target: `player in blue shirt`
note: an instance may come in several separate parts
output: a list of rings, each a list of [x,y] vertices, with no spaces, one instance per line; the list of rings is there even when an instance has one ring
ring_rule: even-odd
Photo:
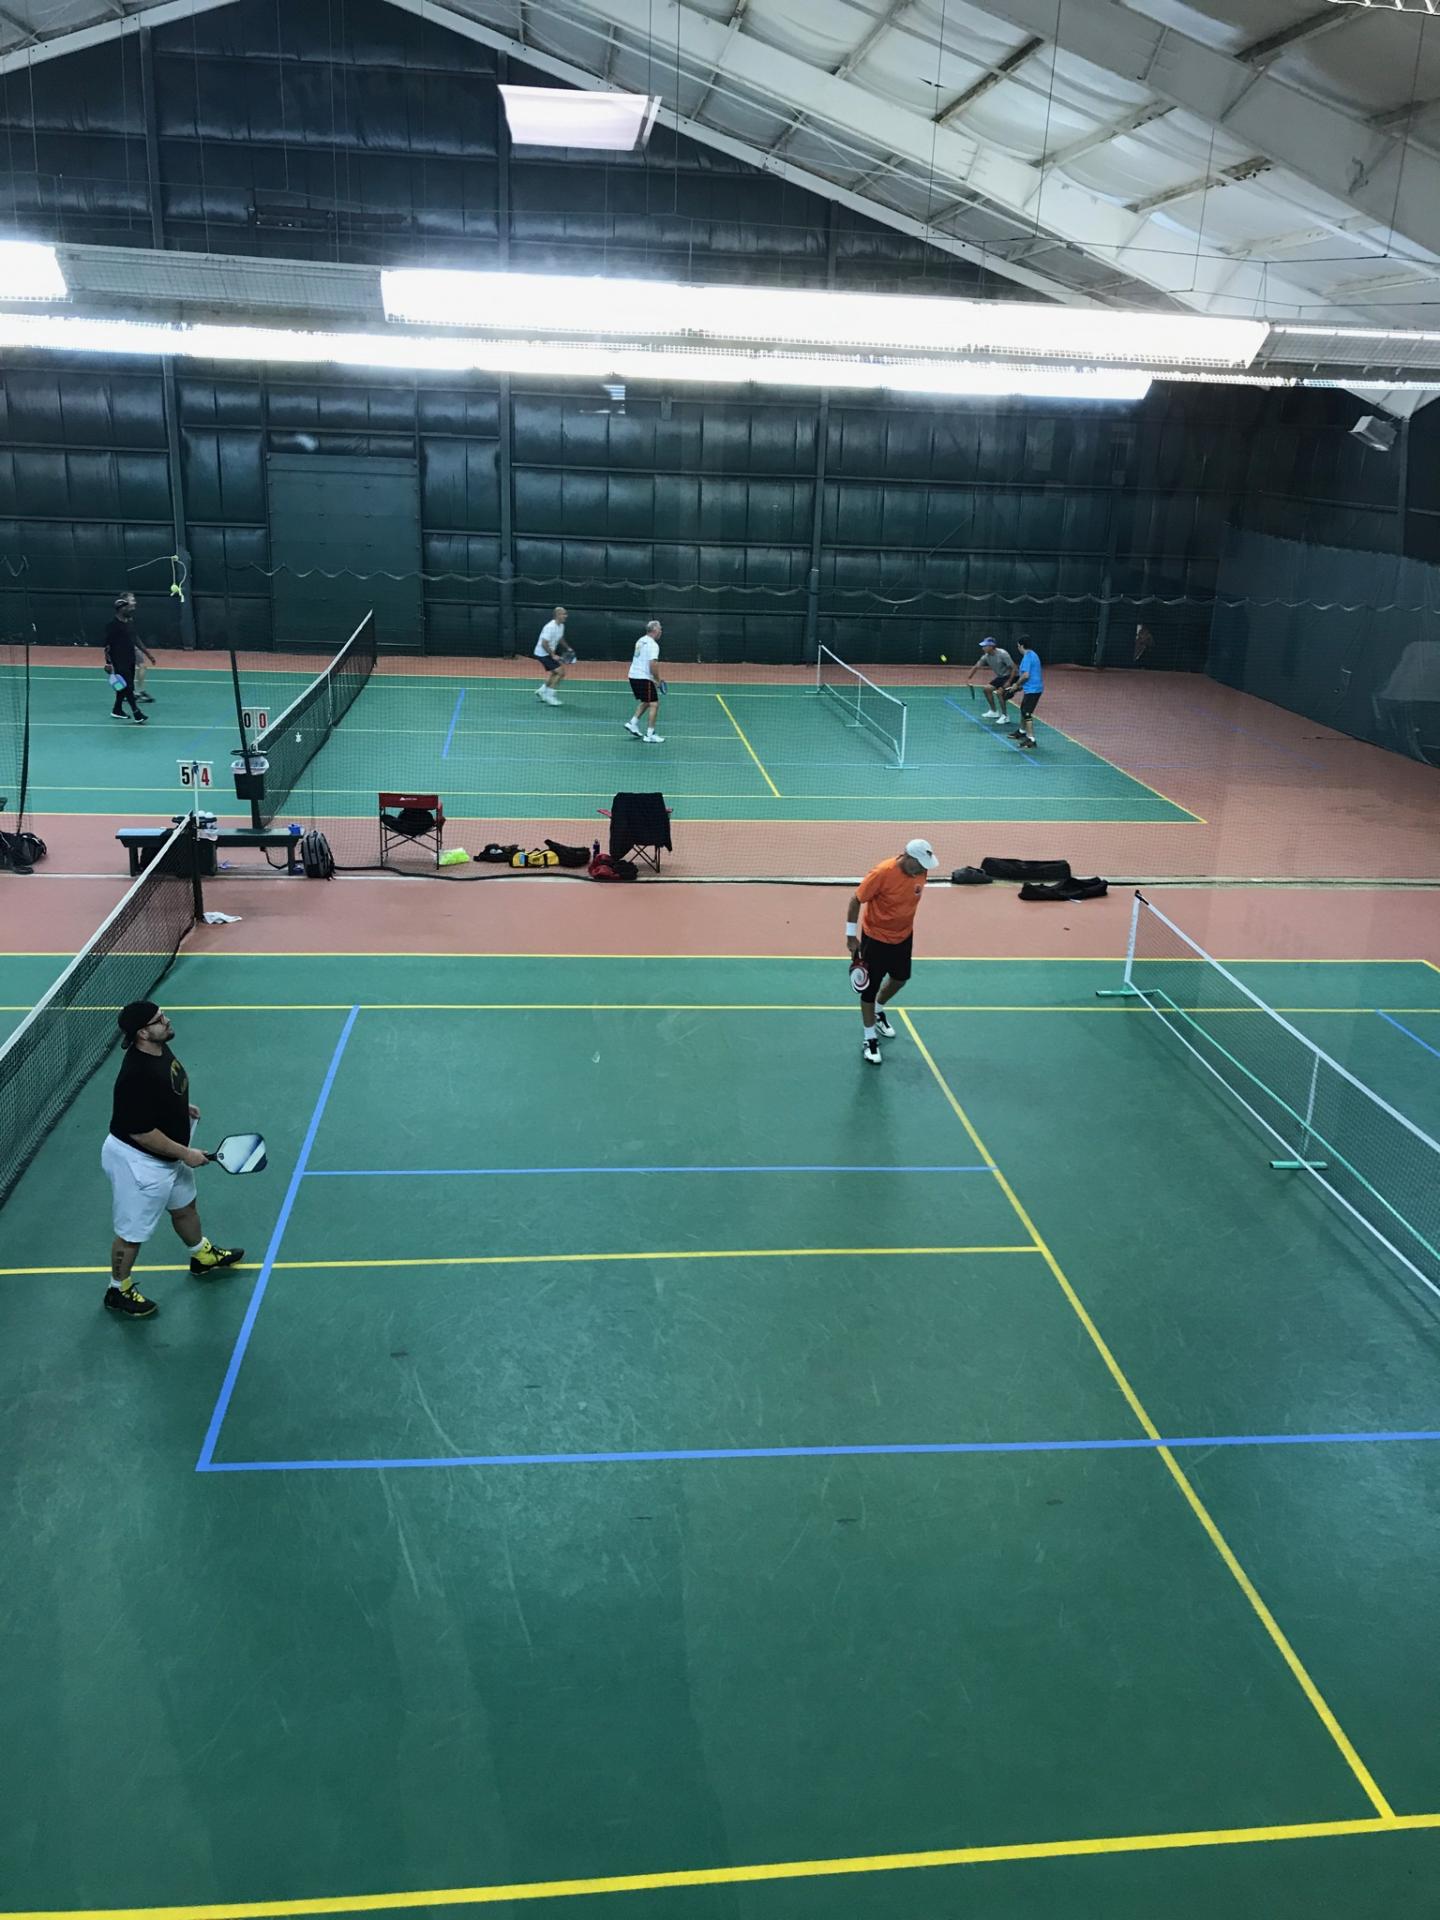
[[[1010,692],[1019,691],[1020,722],[1011,736],[1022,748],[1034,750],[1036,743],[1034,735],[1033,715],[1043,692],[1043,666],[1029,638],[1023,638],[1021,644],[1021,654]]]

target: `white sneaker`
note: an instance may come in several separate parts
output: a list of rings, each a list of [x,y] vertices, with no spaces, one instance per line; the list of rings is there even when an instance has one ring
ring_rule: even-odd
[[[878,1035],[883,1038],[892,1039],[896,1037],[896,1030],[885,1014],[877,1009],[875,1025]]]
[[[643,737],[646,743],[657,744],[664,744],[664,737],[657,734],[652,729],[646,733]]]
[[[547,689],[543,682],[535,688],[536,698],[544,700],[547,693]]]
[[[552,690],[547,690],[545,697],[545,703],[554,706],[558,706],[563,704]]]
[[[882,1064],[882,1058],[878,1042],[873,1039],[866,1039],[862,1047],[862,1060],[868,1064],[878,1065]]]
[[[998,712],[992,709],[986,717],[993,723],[1004,724],[1005,717],[1003,713]]]
[[[635,720],[631,719],[625,723],[625,730],[638,738],[643,738],[640,728]]]

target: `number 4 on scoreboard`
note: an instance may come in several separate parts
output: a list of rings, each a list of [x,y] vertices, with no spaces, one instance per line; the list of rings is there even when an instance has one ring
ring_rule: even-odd
[[[180,783],[183,788],[211,789],[213,783],[214,770],[213,763],[202,763],[186,761],[178,762]]]

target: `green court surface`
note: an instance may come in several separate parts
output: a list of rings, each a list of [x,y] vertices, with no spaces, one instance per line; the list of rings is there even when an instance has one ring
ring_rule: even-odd
[[[676,682],[663,708],[664,746],[645,747],[623,731],[634,704],[617,666],[587,668],[563,685],[560,709],[542,707],[528,678],[375,676],[302,783],[298,795],[316,816],[369,815],[378,789],[442,792],[451,815],[538,820],[592,809],[649,765],[671,804],[693,818],[790,821],[877,820],[1193,821],[1193,815],[1037,716],[1038,749],[1026,754],[983,720],[984,703],[959,679],[953,688],[899,688],[909,709],[909,748],[903,770],[887,763],[885,744],[813,687]],[[167,668],[151,674],[155,698],[145,729],[108,717],[109,688],[99,672],[46,666],[34,670],[31,805],[36,813],[155,814],[183,805],[178,762],[210,762],[216,779],[206,802],[222,814],[238,814],[229,767],[238,736],[229,675],[208,670]],[[306,676],[276,669],[245,678],[245,699],[273,720],[307,683]]]
[[[125,1325],[100,1312],[108,1201],[96,1162],[109,1069],[66,1116],[4,1211],[0,1431],[13,1489],[0,1511],[0,1628],[12,1732],[0,1831],[7,1908],[388,1911],[555,1910],[663,1920],[1006,1920],[1416,1914],[1440,1864],[1440,1756],[1427,1593],[1440,1577],[1435,1305],[1308,1183],[1270,1171],[1268,1147],[1144,1009],[1093,997],[1118,971],[1096,962],[921,962],[880,1072],[861,1066],[857,1015],[830,960],[331,956],[183,957],[162,990],[208,1131],[263,1126],[272,1166],[249,1182],[202,1175],[209,1230],[252,1249],[248,1270],[201,1285],[159,1239],[142,1255],[161,1316]],[[1236,969],[1423,1127],[1440,1128],[1440,973],[1418,962]],[[39,962],[0,962],[12,1023]]]

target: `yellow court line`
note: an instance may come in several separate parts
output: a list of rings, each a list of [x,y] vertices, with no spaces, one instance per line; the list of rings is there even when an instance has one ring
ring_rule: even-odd
[[[739,739],[769,787],[772,794],[776,799],[783,797],[734,715],[723,696],[717,691],[714,696],[716,698]]]
[[[444,1256],[274,1261],[273,1270],[313,1270],[617,1263],[629,1262],[804,1258],[1030,1255],[1041,1251],[1033,1245],[950,1246],[718,1249],[465,1256]],[[108,1267],[87,1265],[0,1268],[0,1277],[109,1273]],[[136,1266],[136,1272],[156,1273],[189,1271],[182,1266]]]
[[[1238,1828],[1134,1834],[855,1856],[754,1863],[732,1866],[469,1887],[277,1900],[126,1908],[0,1911],[0,1920],[293,1920],[299,1916],[377,1912],[527,1901],[940,1868],[1305,1841],[1435,1830],[1440,1827],[1440,1812]]]
[[[1376,1812],[1386,1821],[1395,1818],[1393,1810],[1289,1641],[1171,1451],[1161,1442],[1161,1434],[1056,1258],[986,1146],[906,1012],[901,1009],[901,1019],[979,1157],[990,1168],[1017,1217],[1049,1269],[1145,1434],[1156,1443],[1156,1449],[1190,1508],[1259,1619]]]

